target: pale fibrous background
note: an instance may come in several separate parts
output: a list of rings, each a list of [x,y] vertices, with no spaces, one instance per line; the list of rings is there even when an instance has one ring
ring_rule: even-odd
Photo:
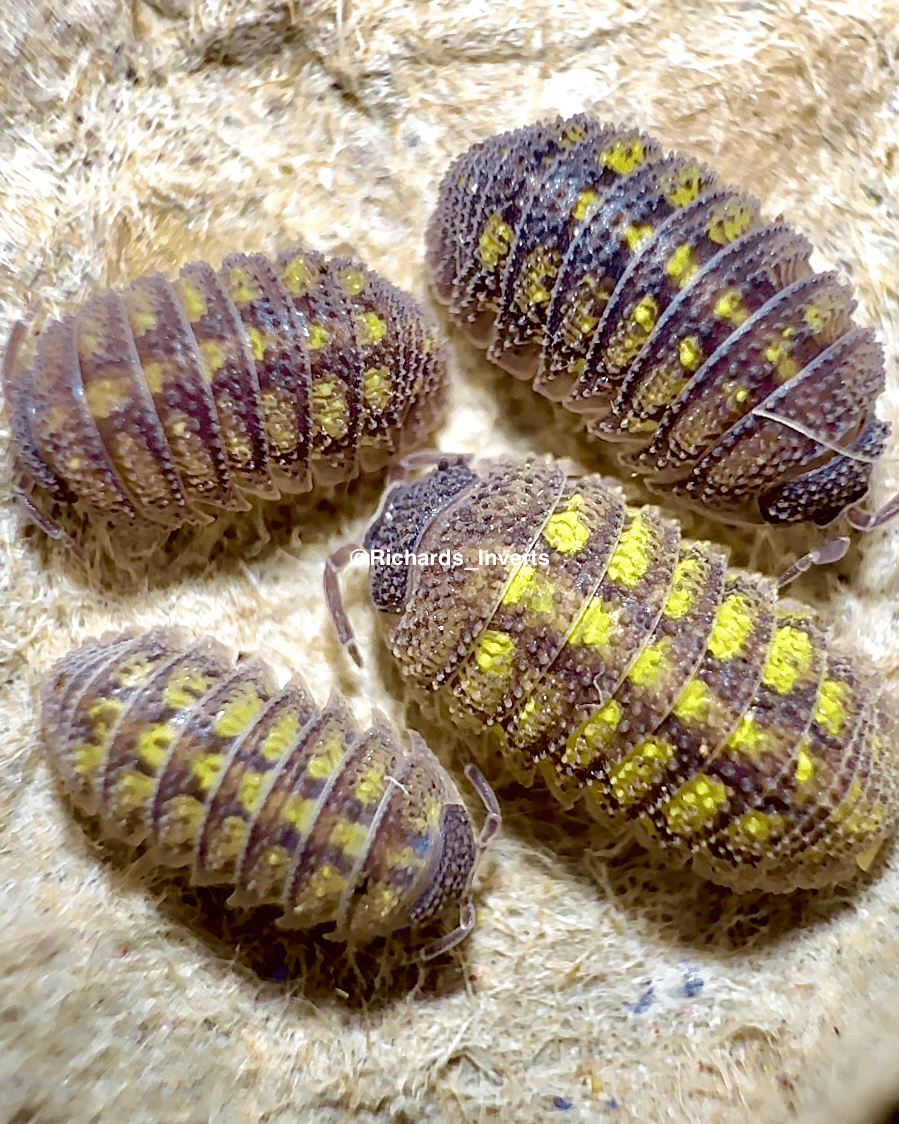
[[[339,946],[314,937],[285,942],[266,916],[230,916],[219,893],[190,891],[177,876],[154,873],[70,814],[34,741],[33,706],[39,673],[74,644],[107,630],[174,622],[305,673],[320,702],[337,686],[365,722],[372,707],[419,726],[456,776],[467,747],[407,704],[379,640],[359,565],[345,575],[346,602],[367,662],[358,672],[336,644],[320,595],[323,560],[339,544],[358,537],[376,505],[379,481],[259,509],[249,518],[164,540],[147,535],[108,543],[91,527],[80,537],[88,567],[25,525],[12,502],[7,421],[1,422],[0,707],[6,729],[0,760],[0,1120],[7,1124],[113,1121],[221,1122],[616,1121],[875,1121],[899,1086],[899,857],[891,848],[866,880],[836,892],[739,898],[607,838],[541,793],[501,787],[508,822],[477,879],[478,930],[457,952],[421,976],[396,942],[350,963]],[[0,26],[0,334],[18,318],[67,312],[97,288],[234,250],[279,250],[303,238],[325,252],[355,252],[394,282],[427,299],[422,237],[447,162],[473,141],[549,114],[585,110],[650,130],[667,144],[698,155],[813,239],[817,266],[839,268],[858,292],[859,320],[878,328],[888,360],[881,416],[899,421],[899,34],[893,0],[632,3],[615,0],[334,0],[280,4],[258,0],[1,0]],[[484,359],[452,332],[453,393],[436,442],[444,450],[553,451],[586,460],[585,446],[564,434],[564,419],[491,370]],[[840,566],[807,577],[800,590],[832,614],[835,631],[861,648],[888,684],[899,684],[895,607],[899,576],[899,525],[860,541]],[[731,542],[740,557],[774,569],[811,537],[765,538],[689,520],[689,530]],[[876,502],[899,489],[899,441],[893,437],[875,475]]]

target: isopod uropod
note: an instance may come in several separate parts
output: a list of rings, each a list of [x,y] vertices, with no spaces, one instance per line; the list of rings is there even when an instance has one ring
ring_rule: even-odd
[[[812,246],[784,222],[766,223],[755,199],[721,183],[710,169],[682,154],[665,154],[657,142],[634,129],[617,127],[584,114],[537,123],[478,143],[457,158],[446,173],[426,238],[434,291],[472,340],[497,364],[585,418],[589,433],[618,445],[623,463],[645,474],[649,487],[726,521],[783,524],[810,520],[824,525],[845,511],[853,526],[870,528],[893,516],[899,499],[872,516],[853,505],[867,493],[872,465],[881,453],[890,426],[874,416],[874,404],[884,385],[883,353],[871,332],[853,324],[854,296],[834,273],[814,273],[809,263]]]
[[[190,867],[193,884],[223,883],[235,887],[228,904],[247,906],[275,904],[284,909],[279,926],[300,929],[330,922],[333,936],[355,943],[438,918],[450,904],[462,907],[458,926],[421,952],[427,958],[455,945],[475,924],[469,889],[477,858],[500,821],[492,792],[474,767],[468,770],[489,812],[479,840],[453,781],[418,735],[403,739],[379,714],[362,734],[339,695],[319,709],[298,676],[279,690],[272,669],[258,657],[237,660],[215,639],[190,640],[180,629],[158,628],[141,635],[127,634],[88,643],[63,658],[48,671],[41,689],[41,737],[75,806],[100,817],[105,836],[134,843],[144,840],[159,864]]]
[[[126,289],[96,294],[72,315],[44,325],[29,362],[18,355],[25,331],[18,325],[7,348],[3,376],[19,479],[18,493],[28,513],[55,537],[63,534],[51,514],[53,504],[79,505],[113,524],[149,523],[168,528],[203,523],[222,510],[247,510],[249,497],[308,492],[314,483],[340,483],[379,467],[418,441],[432,428],[444,400],[446,375],[441,333],[417,302],[351,258],[327,259],[307,249],[294,249],[269,260],[260,254],[231,254],[217,271],[205,263],[187,264],[173,283],[158,274],[137,278]]]
[[[583,798],[593,815],[613,828],[631,829],[643,843],[735,890],[787,891],[844,881],[869,865],[899,819],[899,726],[895,701],[872,666],[830,641],[824,624],[809,607],[780,597],[773,579],[728,565],[726,550],[709,542],[683,540],[678,525],[654,507],[629,508],[599,475],[569,478],[561,463],[550,458],[477,460],[447,457],[430,473],[389,490],[363,541],[370,558],[370,592],[385,626],[387,644],[412,689],[465,730],[489,730],[512,771],[526,784],[538,773],[566,805]],[[325,581],[339,634],[345,643],[352,638],[336,584],[337,554]]]

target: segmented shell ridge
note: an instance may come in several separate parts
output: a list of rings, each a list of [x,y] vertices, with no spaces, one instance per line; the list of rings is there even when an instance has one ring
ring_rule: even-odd
[[[539,774],[566,805],[582,799],[597,818],[727,886],[780,892],[843,881],[869,865],[899,819],[899,714],[873,667],[831,642],[822,620],[807,606],[779,597],[772,579],[728,565],[726,551],[712,543],[682,539],[679,526],[655,508],[631,508],[596,474],[572,480],[554,460],[448,460],[429,475],[391,490],[368,533],[373,601],[384,611],[388,645],[408,683],[466,730],[490,730],[512,769],[525,784]],[[402,604],[379,574],[406,551],[418,558],[454,554],[449,565],[408,565]],[[416,525],[392,515],[415,509],[419,491],[426,498],[428,517]]]
[[[169,527],[206,522],[220,510],[247,510],[249,496],[305,492],[317,483],[338,483],[381,466],[416,443],[433,427],[444,400],[446,373],[440,330],[415,301],[356,261],[296,248],[270,260],[260,254],[231,254],[217,271],[205,263],[185,264],[175,282],[156,274],[136,279],[126,289],[93,295],[75,314],[44,326],[29,363],[8,356],[4,382],[22,487],[39,511],[79,503],[112,523],[149,523]]]
[[[756,522],[830,521],[863,496],[890,427],[874,416],[874,402],[884,386],[883,354],[872,333],[853,324],[854,297],[833,273],[814,273],[809,263],[812,246],[784,222],[766,223],[754,199],[720,183],[712,171],[683,154],[665,154],[658,143],[633,129],[615,127],[584,114],[531,125],[475,144],[450,166],[426,238],[434,292],[473,341],[500,366],[587,419],[588,432],[620,446],[623,463],[646,474],[649,485],[719,518]]]
[[[41,733],[45,745],[75,806],[100,818],[107,837],[146,843],[161,864],[190,867],[194,884],[221,883],[235,887],[229,904],[281,906],[283,927],[308,927],[331,922],[337,936],[358,941],[430,920],[466,895],[476,857],[471,821],[450,777],[418,737],[402,738],[380,716],[360,734],[343,700],[334,695],[323,709],[316,706],[302,680],[295,677],[279,690],[272,669],[259,658],[237,659],[212,638],[193,642],[177,629],[160,629],[87,643],[58,662],[46,675],[41,690]]]

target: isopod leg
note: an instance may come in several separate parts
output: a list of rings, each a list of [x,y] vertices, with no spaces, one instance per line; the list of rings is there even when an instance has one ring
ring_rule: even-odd
[[[326,603],[337,633],[339,641],[357,665],[362,667],[362,658],[355,640],[354,633],[345,609],[339,577],[340,572],[361,548],[355,543],[350,542],[344,545],[330,555],[325,564],[324,579],[324,591]]]
[[[460,943],[468,936],[475,926],[476,916],[474,905],[470,899],[465,899],[461,905],[459,925],[447,934],[425,946],[418,954],[418,959],[425,961],[433,959],[450,950]]]
[[[484,805],[487,814],[476,843],[478,852],[481,856],[489,845],[492,839],[500,829],[502,824],[502,814],[495,793],[481,772],[472,762],[465,766],[464,773]]]
[[[847,520],[854,529],[866,532],[878,529],[884,526],[899,515],[899,494],[895,495],[876,511],[872,513],[864,512],[854,507],[847,509],[846,514]]]
[[[822,546],[810,551],[796,560],[785,569],[778,578],[778,589],[782,589],[803,573],[815,566],[832,564],[844,557],[848,549],[850,541],[848,536],[836,536]]]

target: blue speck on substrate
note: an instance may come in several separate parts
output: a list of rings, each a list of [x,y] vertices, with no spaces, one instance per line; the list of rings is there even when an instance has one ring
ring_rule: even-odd
[[[553,1100],[553,1106],[556,1111],[567,1111],[573,1108],[573,1102],[561,1096],[556,1096]]]

